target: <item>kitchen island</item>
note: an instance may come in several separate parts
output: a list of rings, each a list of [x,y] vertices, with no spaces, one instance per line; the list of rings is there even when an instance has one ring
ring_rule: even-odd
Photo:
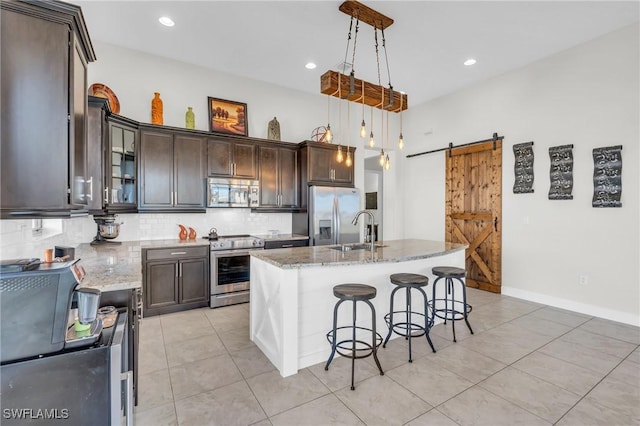
[[[374,251],[369,248],[344,251],[340,247],[320,246],[289,248],[273,250],[255,251],[251,252],[250,338],[258,346],[284,377],[295,374],[301,369],[325,361],[331,352],[325,335],[332,328],[333,308],[337,300],[332,293],[333,286],[342,283],[362,283],[377,287],[377,296],[371,301],[376,309],[377,332],[385,337],[387,329],[383,316],[389,311],[389,296],[394,286],[389,282],[389,274],[404,272],[422,274],[429,277],[430,283],[427,292],[429,296],[434,278],[430,271],[433,266],[448,266],[465,267],[465,245],[436,241],[408,239],[378,243]],[[371,328],[371,316],[367,309],[358,306],[358,326]],[[338,319],[339,325],[348,325],[351,319],[350,303],[342,306]],[[424,309],[421,298],[413,299],[413,310],[419,312]],[[404,306],[404,291],[396,294],[396,306]]]

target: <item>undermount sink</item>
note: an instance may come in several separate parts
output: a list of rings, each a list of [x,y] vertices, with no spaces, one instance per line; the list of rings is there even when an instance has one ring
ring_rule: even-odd
[[[328,247],[333,250],[346,252],[347,251],[363,250],[367,250],[371,249],[371,245],[367,243],[356,243],[352,244],[345,244],[337,246]],[[375,249],[386,246],[381,244],[377,243],[373,245]]]

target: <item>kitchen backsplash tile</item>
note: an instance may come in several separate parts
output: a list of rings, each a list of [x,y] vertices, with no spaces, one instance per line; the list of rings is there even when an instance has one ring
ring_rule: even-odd
[[[114,241],[127,241],[168,239],[177,238],[179,230],[178,224],[193,228],[197,231],[198,238],[208,234],[210,228],[215,227],[220,235],[245,234],[267,234],[267,230],[277,230],[281,233],[291,233],[291,213],[255,213],[247,209],[208,209],[205,214],[167,213],[124,214],[117,215],[117,222],[121,223],[119,237]],[[91,242],[96,234],[97,226],[92,216],[79,218],[67,219],[52,219],[44,221],[44,228],[41,235],[34,235],[32,231],[32,219],[0,220],[0,259],[27,257],[41,257],[44,249],[57,245],[74,247],[79,244]]]

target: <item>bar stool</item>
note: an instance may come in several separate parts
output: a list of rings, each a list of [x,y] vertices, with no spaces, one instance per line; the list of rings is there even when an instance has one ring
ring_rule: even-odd
[[[467,304],[466,299],[466,286],[463,280],[466,274],[465,269],[454,267],[444,266],[432,267],[432,273],[437,277],[433,284],[432,311],[432,320],[435,320],[434,316],[444,319],[445,325],[447,320],[452,320],[453,340],[456,343],[455,326],[455,321],[463,319],[472,335],[473,331],[468,320],[468,313],[472,311],[472,306]],[[436,289],[438,281],[444,277],[446,286],[445,291],[445,295],[443,299],[436,299]],[[455,293],[454,279],[460,284],[462,293],[462,301],[456,300]],[[444,308],[436,308],[436,302],[441,302],[444,301]]]
[[[325,366],[325,371],[327,371],[334,357],[336,352],[343,357],[351,358],[352,362],[351,371],[351,390],[355,390],[354,383],[354,371],[355,359],[365,358],[372,355],[380,372],[380,376],[384,374],[377,356],[377,348],[382,342],[382,336],[376,332],[376,318],[375,309],[370,300],[376,296],[377,292],[376,288],[368,285],[351,283],[337,285],[333,287],[333,293],[339,300],[334,307],[333,322],[333,329],[327,333],[327,339],[332,346],[331,354]],[[356,302],[363,301],[370,307],[372,315],[372,329],[356,326]],[[353,301],[352,325],[337,327],[337,316],[339,306],[346,301]],[[361,330],[370,331],[372,335],[371,343],[358,339],[356,335],[356,330]],[[351,329],[351,337],[338,341],[337,330]]]
[[[392,284],[396,285],[390,296],[390,308],[389,313],[384,316],[385,320],[389,329],[388,333],[383,344],[385,348],[393,332],[408,339],[409,355],[409,362],[412,363],[412,353],[411,338],[425,335],[428,342],[433,352],[436,352],[429,335],[429,331],[433,323],[433,318],[428,314],[429,304],[427,296],[422,287],[427,286],[429,281],[428,277],[422,275],[410,273],[399,273],[390,275],[390,280]],[[411,294],[412,289],[418,290],[422,294],[424,303],[424,313],[412,311]],[[394,311],[394,297],[397,291],[402,289],[406,289],[406,309],[403,311]],[[394,323],[394,314],[405,314],[405,322],[398,322]],[[424,325],[414,322],[413,315],[423,317],[424,321]]]

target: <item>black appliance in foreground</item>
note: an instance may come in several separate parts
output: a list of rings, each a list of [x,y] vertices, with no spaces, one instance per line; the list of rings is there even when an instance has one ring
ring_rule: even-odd
[[[126,309],[121,310],[114,326],[103,330],[101,321],[87,309],[97,310],[97,291],[78,288],[85,274],[78,260],[70,262],[40,264],[37,268],[15,272],[0,272],[0,330],[1,424],[7,424],[120,425],[125,417],[129,425],[133,423],[133,377],[129,363],[129,345]]]

